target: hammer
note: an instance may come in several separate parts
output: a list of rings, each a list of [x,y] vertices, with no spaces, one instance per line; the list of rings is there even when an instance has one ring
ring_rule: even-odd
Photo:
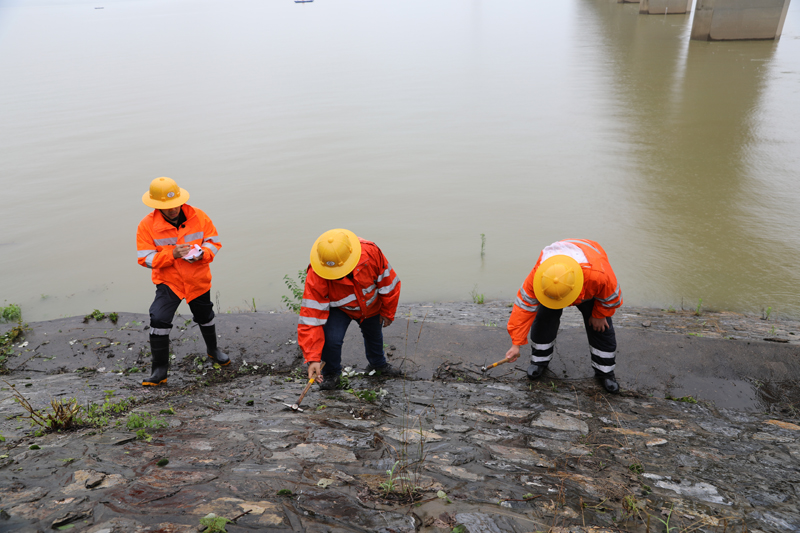
[[[299,406],[307,393],[315,381],[316,381],[317,375],[315,375],[311,378],[310,378],[305,388],[301,394],[297,402],[292,405],[284,404],[291,408],[294,411],[298,411],[303,412],[303,409],[299,407]],[[320,365],[320,373],[325,365],[324,360]]]
[[[481,372],[485,372],[488,370],[505,363],[509,362],[509,360],[505,358],[501,360],[491,364],[492,365],[481,367]]]

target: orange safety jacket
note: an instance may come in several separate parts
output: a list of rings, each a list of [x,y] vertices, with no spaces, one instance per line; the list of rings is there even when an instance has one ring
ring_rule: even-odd
[[[622,303],[622,294],[615,275],[611,267],[606,253],[598,243],[584,239],[566,239],[550,246],[575,245],[585,257],[586,262],[580,262],[584,278],[583,286],[580,294],[572,305],[576,306],[583,302],[591,299],[595,300],[592,312],[592,318],[610,318]],[[514,345],[524,345],[540,304],[536,298],[533,287],[534,275],[543,260],[546,249],[540,253],[536,264],[518,291],[508,323],[507,329]]]
[[[359,322],[378,314],[394,321],[401,287],[399,278],[380,249],[372,242],[360,239],[361,247],[361,256],[357,265],[350,275],[338,280],[327,280],[317,275],[309,265],[305,285],[298,324],[298,342],[307,363],[320,361],[325,340],[323,326],[327,321],[331,308],[339,308],[349,316]]]
[[[157,208],[142,219],[137,230],[138,264],[152,269],[152,281],[156,284],[166,284],[179,297],[189,302],[211,289],[211,274],[209,266],[221,246],[217,231],[211,219],[201,210],[184,203],[181,208],[187,220],[178,228],[166,221]],[[191,263],[181,258],[176,260],[173,256],[173,250],[177,244],[197,244],[202,247],[203,253],[200,259]]]

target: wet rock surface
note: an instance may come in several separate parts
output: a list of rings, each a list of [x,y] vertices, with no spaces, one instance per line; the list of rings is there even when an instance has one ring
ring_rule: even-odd
[[[391,362],[407,370],[407,380],[387,380],[361,375],[349,377],[349,390],[309,392],[300,414],[282,405],[294,403],[305,385],[294,335],[296,316],[279,314],[220,315],[220,341],[233,357],[233,364],[216,370],[205,356],[197,328],[187,323],[172,332],[172,370],[167,387],[141,388],[142,370],[149,370],[144,316],[122,314],[117,324],[69,319],[33,324],[23,347],[16,345],[0,398],[0,432],[5,438],[0,459],[0,531],[194,532],[208,512],[231,519],[227,531],[386,532],[427,531],[511,532],[658,531],[662,530],[780,532],[800,530],[800,419],[794,397],[784,390],[798,385],[797,348],[792,344],[755,340],[698,339],[685,333],[654,332],[661,315],[652,310],[649,327],[618,321],[621,351],[632,355],[619,361],[622,395],[606,395],[592,379],[580,331],[565,312],[558,353],[548,376],[533,384],[524,379],[524,361],[480,373],[480,365],[500,359],[508,343],[503,327],[480,326],[488,309],[452,309],[450,314],[472,313],[471,323],[443,323],[415,311],[386,330]],[[716,374],[696,365],[697,391],[711,378],[748,387],[748,395],[761,399],[736,409],[735,403],[664,393],[637,376],[658,365],[652,347],[713,361],[727,353],[732,360]],[[128,405],[92,427],[35,435],[10,385],[38,409],[47,409],[52,398],[76,398],[81,405]],[[345,364],[366,366],[355,327],[346,340]],[[779,374],[783,388],[751,379]],[[144,427],[128,429],[133,414],[151,422]],[[758,394],[766,386],[781,391],[772,401]],[[751,317],[751,333],[762,326]],[[751,370],[737,374],[740,362]]]

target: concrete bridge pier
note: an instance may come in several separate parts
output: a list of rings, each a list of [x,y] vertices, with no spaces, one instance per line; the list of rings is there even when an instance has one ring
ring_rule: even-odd
[[[640,14],[651,14],[655,15],[674,14],[685,14],[690,12],[692,3],[692,0],[640,0]]]
[[[691,39],[712,41],[723,40],[774,40],[779,38],[782,32],[790,0],[697,0],[696,9],[691,34]]]

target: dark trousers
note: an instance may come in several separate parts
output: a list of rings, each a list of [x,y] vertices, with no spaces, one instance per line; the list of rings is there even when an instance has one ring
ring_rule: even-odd
[[[613,325],[611,318],[607,318],[608,326],[603,332],[594,331],[589,321],[596,300],[592,299],[581,303],[577,307],[582,314],[590,348],[592,365],[596,373],[605,374],[615,371],[615,353],[617,345]],[[551,360],[558,331],[562,309],[550,309],[540,304],[531,330],[532,352],[531,362],[537,364],[547,364]]]
[[[169,335],[175,313],[182,300],[165,284],[157,284],[156,289],[156,296],[149,310],[150,316],[151,335]],[[213,305],[210,298],[210,290],[188,303],[194,321],[201,326],[209,326],[214,325],[214,316]]]
[[[342,372],[341,355],[343,342],[348,326],[353,319],[344,312],[336,308],[331,308],[327,321],[323,326],[325,341],[322,352],[321,358],[326,364],[323,370],[323,377],[330,377],[338,375]],[[359,322],[359,326],[363,336],[367,360],[372,367],[376,368],[384,366],[387,362],[384,353],[382,328],[379,314]]]

